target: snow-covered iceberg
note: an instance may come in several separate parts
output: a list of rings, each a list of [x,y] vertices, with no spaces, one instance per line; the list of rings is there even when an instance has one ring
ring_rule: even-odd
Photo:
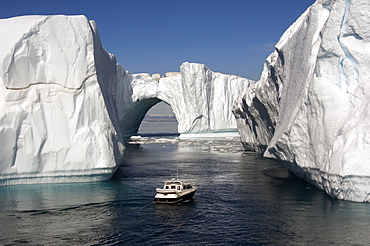
[[[115,57],[102,48],[95,23],[82,16],[25,16],[0,20],[0,169],[0,184],[10,184],[98,180],[107,179],[113,174],[124,155],[124,148],[122,136],[117,128],[119,126],[115,104],[116,74],[117,76]]]
[[[183,136],[186,134],[193,134],[236,131],[236,121],[231,110],[234,102],[239,95],[240,91],[245,90],[254,81],[234,75],[227,75],[211,71],[203,64],[185,62],[180,67],[180,72],[175,72],[167,73],[164,78],[157,74],[152,75],[146,74],[132,74],[119,65],[117,69],[118,74],[118,78],[116,103],[123,133],[129,135],[137,133],[138,129],[143,118],[149,109],[158,102],[163,101],[170,105],[178,122],[178,132]]]
[[[237,102],[233,110],[237,118],[238,127],[245,148],[264,152],[264,156],[284,161],[288,167],[300,177],[312,183],[332,196],[341,199],[365,202],[370,202],[370,133],[370,112],[369,108],[370,98],[370,19],[368,14],[370,10],[370,2],[366,0],[318,0],[285,32],[276,46],[275,51],[267,59],[260,80],[251,86]]]

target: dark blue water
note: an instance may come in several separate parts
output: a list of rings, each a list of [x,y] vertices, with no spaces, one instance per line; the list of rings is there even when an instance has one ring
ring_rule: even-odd
[[[369,245],[370,205],[335,200],[305,182],[290,176],[273,161],[264,159],[252,153],[245,153],[237,142],[188,142],[179,143],[155,143],[129,147],[127,159],[113,180],[106,182],[18,186],[0,187],[0,245],[7,245],[354,245]],[[178,170],[181,178],[199,187],[193,202],[179,205],[156,205],[151,202],[154,196],[156,188]]]

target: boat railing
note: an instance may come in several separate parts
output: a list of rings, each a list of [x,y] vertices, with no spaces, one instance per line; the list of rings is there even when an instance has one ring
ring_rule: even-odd
[[[156,192],[159,193],[167,193],[165,194],[177,193],[181,192],[181,189],[168,189],[156,188]]]

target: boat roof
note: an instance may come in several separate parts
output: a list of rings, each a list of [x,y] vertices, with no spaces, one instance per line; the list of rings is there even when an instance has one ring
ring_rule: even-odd
[[[191,183],[185,182],[184,182],[180,180],[173,178],[173,179],[165,181],[165,185],[176,184],[187,185]]]

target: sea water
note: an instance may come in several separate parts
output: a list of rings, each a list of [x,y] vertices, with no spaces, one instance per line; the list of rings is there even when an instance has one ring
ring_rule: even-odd
[[[160,138],[146,138],[128,145],[127,157],[112,180],[105,182],[8,186],[0,187],[0,245],[353,245],[367,245],[370,241],[369,227],[370,215],[370,204],[346,202],[334,199],[307,183],[296,178],[274,161],[263,158],[251,152],[245,152],[239,142],[234,140],[214,141],[210,140],[198,141]],[[192,202],[177,205],[152,204],[156,188],[178,171],[180,179],[190,182],[199,188]]]

